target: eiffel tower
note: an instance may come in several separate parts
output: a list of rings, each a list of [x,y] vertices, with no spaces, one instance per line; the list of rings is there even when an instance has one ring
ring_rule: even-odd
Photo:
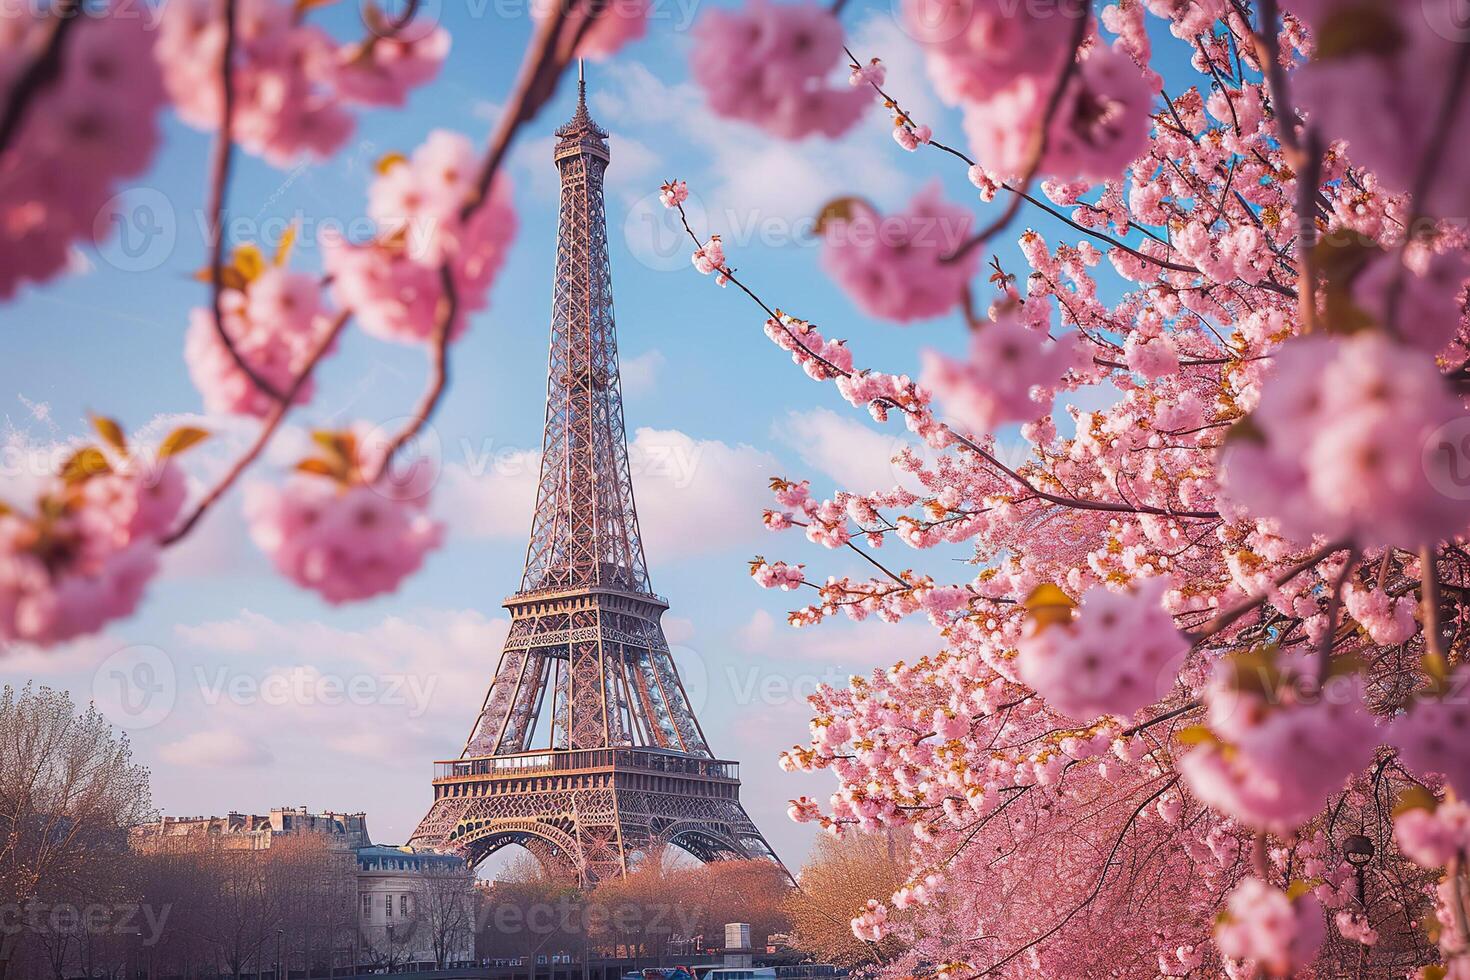
[[[495,675],[460,758],[435,763],[434,803],[409,841],[412,846],[458,851],[473,865],[507,844],[521,844],[551,873],[583,885],[625,874],[637,855],[661,844],[676,845],[700,859],[759,858],[781,863],[739,803],[738,763],[714,758],[680,679],[659,621],[669,603],[651,590],[632,491],[620,387],[604,209],[603,178],[610,159],[607,134],[589,116],[581,70],[575,117],[556,131],[555,162],[560,172],[561,194],[544,439],[537,500],[520,590],[504,602],[512,623]]]

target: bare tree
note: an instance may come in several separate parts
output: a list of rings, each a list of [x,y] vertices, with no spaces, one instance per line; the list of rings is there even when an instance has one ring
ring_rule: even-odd
[[[415,911],[421,929],[425,931],[437,967],[445,968],[452,953],[471,947],[474,929],[473,874],[467,865],[450,858],[430,858],[423,867],[415,900]]]
[[[14,909],[41,909],[63,905],[78,909],[128,898],[128,827],[152,817],[148,770],[133,763],[128,738],[115,734],[107,720],[91,706],[79,712],[66,692],[28,685],[19,689],[7,685],[0,693],[0,902]],[[26,938],[43,936],[54,973],[61,975],[74,943],[53,929],[21,930],[0,935],[0,978],[4,977]]]
[[[818,959],[848,968],[875,964],[900,951],[896,938],[879,945],[856,939],[849,924],[870,898],[885,899],[907,879],[908,843],[897,835],[851,834],[840,839],[824,836],[819,837],[807,862],[799,873],[799,888],[789,894],[785,907],[791,921],[796,945]]]

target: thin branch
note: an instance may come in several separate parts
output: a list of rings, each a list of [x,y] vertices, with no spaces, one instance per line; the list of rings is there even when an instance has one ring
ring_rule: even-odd
[[[223,0],[224,34],[220,64],[221,112],[218,132],[212,154],[208,202],[206,208],[209,239],[209,269],[211,292],[211,313],[216,334],[236,365],[256,387],[280,403],[284,396],[256,371],[235,345],[225,326],[223,307],[223,262],[224,246],[223,217],[233,159],[233,118],[234,106],[233,65],[237,34],[238,0]]]
[[[219,481],[208,491],[183,522],[160,541],[162,546],[171,546],[187,536],[205,514],[230,488],[261,454],[287,415],[295,398],[312,374],[320,361],[331,348],[351,317],[351,311],[340,312],[313,349],[302,369],[293,380],[281,399],[277,401],[263,421],[256,438]]]
[[[66,38],[80,17],[81,0],[59,0],[55,11],[49,19],[38,55],[17,78],[11,90],[0,119],[0,154],[4,154],[19,132],[32,101],[58,77]]]

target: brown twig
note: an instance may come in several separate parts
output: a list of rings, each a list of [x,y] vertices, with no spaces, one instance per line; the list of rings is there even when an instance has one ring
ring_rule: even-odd
[[[1218,634],[1267,601],[1269,597],[1268,591],[1244,601],[1233,608],[1217,615],[1186,634],[1195,645]],[[1314,566],[1331,554],[1348,546],[1344,542],[1333,542],[1314,552],[1281,573],[1273,581],[1274,586],[1279,588],[1298,575]]]
[[[489,197],[492,184],[521,126],[533,119],[555,92],[560,75],[571,59],[579,32],[569,39],[560,37],[572,5],[558,3],[547,18],[539,23],[508,104],[493,132],[472,189],[458,214],[462,225],[468,222]],[[371,479],[375,482],[390,467],[394,454],[410,441],[428,422],[448,386],[449,374],[447,343],[459,305],[454,283],[451,257],[439,268],[443,295],[437,310],[429,380],[425,392],[409,421],[390,442]],[[583,31],[601,14],[606,0],[593,0],[579,27]]]
[[[39,54],[17,78],[11,90],[0,119],[0,154],[4,153],[18,133],[33,99],[58,77],[66,38],[81,15],[81,0],[59,0],[55,11],[49,19]]]
[[[330,349],[350,319],[351,311],[342,311],[323,334],[300,371],[264,419],[255,439],[225,474],[204,496],[180,525],[160,540],[161,546],[170,546],[187,536],[209,509],[218,501],[261,454],[287,415],[295,398],[312,374],[320,361]]]
[[[1029,192],[1032,183],[1043,164],[1049,138],[1049,130],[1078,66],[1078,53],[1085,40],[1090,17],[1077,15],[1069,51],[1036,129],[1031,138],[1021,183],[1019,189],[1011,188],[1015,196],[1001,215],[942,261],[956,262],[974,249],[982,246],[1006,227],[1019,211],[1022,198]]]
[[[222,0],[224,9],[224,38],[221,57],[220,82],[222,89],[221,116],[210,168],[209,198],[205,209],[210,239],[209,266],[211,294],[211,311],[215,332],[237,367],[247,376],[255,387],[269,395],[278,402],[287,401],[286,397],[259,374],[236,347],[225,326],[223,307],[223,266],[224,246],[223,218],[233,160],[233,114],[234,104],[233,65],[237,31],[237,0]]]

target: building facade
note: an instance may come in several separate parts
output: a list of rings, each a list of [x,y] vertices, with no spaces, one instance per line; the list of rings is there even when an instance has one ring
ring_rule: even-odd
[[[323,886],[355,895],[341,933],[332,940],[331,965],[397,969],[413,965],[448,965],[470,961],[474,954],[475,907],[472,871],[461,857],[398,846],[374,844],[369,835],[365,813],[310,812],[307,807],[275,808],[264,814],[230,813],[224,816],[166,817],[130,829],[130,846],[139,853],[244,854],[265,864],[288,849],[291,842],[323,843],[339,879]],[[277,927],[284,933],[289,922]]]

